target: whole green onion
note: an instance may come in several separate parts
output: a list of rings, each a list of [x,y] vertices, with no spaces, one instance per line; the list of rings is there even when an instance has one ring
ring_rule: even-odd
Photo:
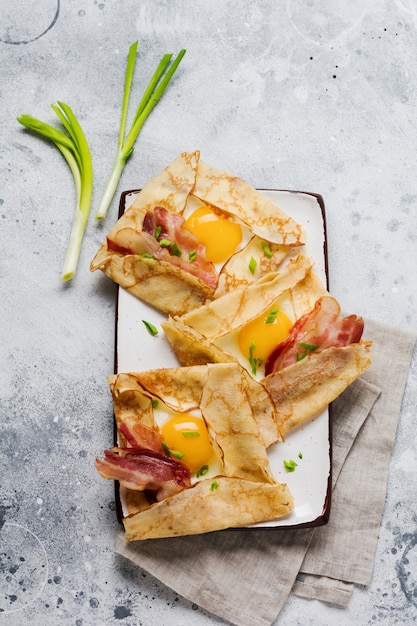
[[[41,121],[30,115],[21,115],[17,121],[24,126],[50,140],[58,147],[70,167],[74,180],[76,192],[76,203],[71,232],[61,275],[62,281],[67,281],[73,278],[76,272],[83,238],[90,210],[93,185],[93,171],[91,153],[86,138],[80,125],[70,106],[62,102],[58,102],[59,106],[51,105],[66,130],[68,135],[52,126]]]
[[[135,142],[147,118],[162,96],[173,76],[186,51],[182,49],[171,64],[172,54],[165,54],[162,58],[151,79],[139,103],[129,133],[125,136],[127,115],[132,81],[136,60],[138,43],[137,41],[130,46],[127,63],[121,116],[116,156],[110,176],[96,214],[96,219],[101,220],[105,218],[121,177],[125,164],[133,152]]]

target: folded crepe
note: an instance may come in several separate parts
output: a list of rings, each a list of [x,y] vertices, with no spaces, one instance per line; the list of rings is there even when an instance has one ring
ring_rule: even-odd
[[[252,379],[238,363],[193,366],[186,368],[169,368],[136,373],[125,373],[109,377],[118,434],[118,445],[106,452],[103,460],[97,459],[96,466],[102,477],[120,481],[124,503],[123,522],[127,541],[205,533],[232,527],[245,526],[289,515],[293,508],[293,498],[286,484],[277,482],[272,474],[266,449],[267,445],[279,438],[273,415],[272,404],[263,386]],[[162,437],[161,412],[176,416],[183,415],[187,419],[202,419],[206,425],[212,447],[210,460],[197,472],[190,472],[185,465],[187,459],[179,459],[178,450],[168,448]],[[188,430],[186,439],[196,439],[194,430]]]
[[[206,363],[238,362],[266,388],[274,405],[274,415],[278,431],[282,436],[317,415],[357,378],[364,372],[371,362],[371,342],[362,340],[363,320],[355,315],[342,317],[339,304],[328,292],[314,271],[314,261],[300,253],[296,258],[291,259],[276,272],[271,273],[245,288],[237,289],[182,316],[173,316],[162,323],[167,338],[182,365],[187,366]],[[274,329],[274,323],[281,324],[282,310],[287,324],[283,337],[276,345],[272,344],[268,347],[267,358],[256,358],[257,332],[260,344]],[[241,352],[242,331],[251,338],[246,342],[247,354]],[[255,321],[254,330],[247,331]],[[248,332],[254,332],[253,340]]]
[[[258,191],[237,177],[201,163],[199,150],[191,153],[183,153],[159,174],[146,184],[110,231],[90,265],[91,271],[101,270],[114,281],[139,298],[172,315],[181,315],[239,287],[249,285],[260,277],[277,269],[293,247],[303,245],[302,227]],[[203,220],[217,222],[238,228],[242,239],[233,250],[225,252],[226,258],[216,263],[208,259],[206,247],[185,220],[202,206],[210,212]],[[229,238],[220,230],[218,235],[211,233],[210,237],[225,244]],[[256,273],[250,267],[252,258],[257,260]]]

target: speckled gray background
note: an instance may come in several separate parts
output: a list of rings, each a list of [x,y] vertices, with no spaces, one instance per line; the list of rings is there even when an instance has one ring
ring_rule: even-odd
[[[209,626],[224,623],[181,598],[112,552],[116,524],[112,483],[101,480],[94,470],[94,457],[112,442],[112,412],[105,378],[113,369],[114,287],[103,276],[90,274],[88,266],[105,232],[90,219],[76,279],[62,286],[59,277],[72,217],[74,193],[70,172],[56,148],[22,130],[15,119],[24,112],[55,124],[49,104],[61,100],[72,105],[89,139],[95,166],[94,206],[98,202],[111,166],[116,143],[126,57],[130,43],[139,38],[140,54],[133,90],[137,100],[162,52],[188,50],[172,85],[147,122],[118,190],[140,187],[184,150],[201,149],[203,161],[233,172],[261,188],[299,189],[321,193],[326,201],[331,290],[345,309],[403,328],[416,329],[417,244],[417,6],[414,0],[265,0],[259,1],[167,0],[2,0],[0,7],[0,106],[2,127],[0,159],[1,275],[1,369],[0,624],[166,626]],[[276,626],[410,624],[417,620],[416,361],[414,357],[392,461],[386,507],[381,527],[373,582],[369,589],[357,589],[347,611],[291,596],[277,620]],[[114,200],[107,224],[116,218],[117,204]]]

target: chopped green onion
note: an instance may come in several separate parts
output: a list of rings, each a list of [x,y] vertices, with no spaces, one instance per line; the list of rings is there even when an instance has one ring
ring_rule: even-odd
[[[269,245],[267,242],[263,241],[262,244],[265,256],[270,259],[271,257],[272,259],[272,253]]]
[[[305,343],[301,342],[299,345],[300,347],[310,351],[314,351],[314,350],[318,349],[319,346],[314,344]]]
[[[178,459],[181,459],[185,457],[185,454],[182,453],[176,450],[170,450],[170,455]]]
[[[204,475],[208,472],[209,468],[209,466],[208,465],[204,465],[197,471],[196,476],[197,477],[199,477]]]
[[[162,226],[160,225],[158,225],[155,230],[154,236],[156,238],[154,239],[158,239],[162,231]]]
[[[212,491],[216,490],[219,486],[218,482],[217,481],[213,481],[211,484],[210,489],[210,491]]]
[[[102,198],[96,214],[96,219],[101,220],[105,218],[119,182],[122,173],[126,163],[133,152],[135,142],[146,120],[163,95],[186,51],[182,49],[171,64],[172,54],[165,54],[162,58],[143,94],[135,113],[131,127],[125,138],[125,132],[131,87],[136,60],[138,42],[136,41],[130,47],[127,61],[122,108],[119,131],[117,150],[112,170]]]
[[[194,261],[195,260],[197,255],[197,251],[195,249],[189,252],[189,259],[190,261]]]
[[[278,313],[278,309],[272,309],[269,313],[265,321],[265,324],[269,324],[273,323],[276,319]]]
[[[29,115],[25,114],[16,119],[19,123],[31,130],[53,141],[64,157],[71,170],[74,179],[76,194],[76,202],[71,232],[61,275],[63,281],[71,280],[75,276],[81,249],[82,242],[90,210],[93,185],[93,170],[91,154],[86,138],[79,123],[70,106],[62,102],[58,102],[59,107],[51,105],[69,135]]]
[[[152,408],[157,408],[159,404],[159,400],[155,398],[152,398]]]
[[[300,361],[304,359],[307,355],[307,353],[316,350],[320,346],[313,344],[306,343],[300,342],[299,347],[303,348],[304,351],[301,353],[297,353],[296,358],[297,361]]]
[[[148,258],[153,259],[155,258],[155,256],[149,253],[145,252],[144,252],[140,254],[140,257],[144,258]]]
[[[298,456],[301,460],[303,457],[303,455],[301,451],[298,453]]]
[[[283,462],[286,472],[294,472],[296,467],[297,467],[297,463],[293,460],[289,460],[289,461],[284,460]]]
[[[178,245],[174,242],[171,247],[171,254],[174,256],[182,257],[182,252],[179,248]]]
[[[254,257],[251,257],[250,261],[249,262],[249,271],[253,274],[255,273],[257,265],[257,262]]]
[[[251,366],[251,370],[253,375],[255,376],[257,372],[257,368],[262,365],[264,359],[260,358],[255,358],[253,355],[256,345],[253,341],[250,345],[249,350],[249,359],[248,359]]]
[[[162,446],[165,453],[167,457],[172,458],[170,457],[174,457],[178,459],[181,459],[185,457],[185,454],[184,454],[179,451],[170,449],[168,445],[165,441],[162,441]]]
[[[201,436],[199,435],[201,434],[197,431],[182,431],[182,436],[186,438],[197,437]]]
[[[172,242],[168,239],[164,238],[160,240],[159,241],[160,245],[165,248],[171,246],[172,244]]]
[[[149,333],[150,334],[154,336],[158,335],[158,329],[152,324],[151,323],[146,321],[147,320],[142,320],[142,321],[146,328]]]

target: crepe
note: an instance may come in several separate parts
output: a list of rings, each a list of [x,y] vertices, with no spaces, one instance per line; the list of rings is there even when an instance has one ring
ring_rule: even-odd
[[[276,273],[272,273],[244,289],[239,289],[182,316],[172,317],[162,323],[165,334],[180,362],[184,366],[208,363],[239,362],[247,369],[248,375],[255,376],[268,392],[274,405],[274,417],[278,431],[282,437],[322,411],[371,364],[371,342],[360,340],[345,346],[337,338],[336,347],[330,345],[316,351],[319,346],[306,344],[306,349],[297,356],[297,362],[267,375],[260,370],[253,372],[253,364],[239,352],[236,336],[243,327],[284,297],[290,304],[293,312],[293,328],[323,302],[330,306],[330,314],[326,312],[320,324],[322,336],[328,334],[325,325],[333,326],[340,310],[338,303],[330,295],[314,271],[314,261],[301,254],[289,262]],[[349,326],[361,325],[361,318],[350,316],[345,323]]]
[[[302,227],[258,191],[239,178],[201,163],[199,150],[191,153],[183,153],[142,188],[131,205],[112,228],[91,263],[91,272],[100,269],[110,278],[135,296],[171,315],[181,315],[239,287],[249,285],[268,273],[276,270],[293,247],[303,245]],[[245,236],[240,247],[221,264],[206,263],[199,267],[198,260],[204,256],[204,252],[198,252],[198,259],[189,262],[188,257],[190,250],[178,218],[184,218],[192,209],[202,204],[209,206],[219,214],[237,221],[242,227]],[[170,246],[159,255],[160,248],[150,254],[144,243],[143,232],[146,216],[157,208],[165,210],[164,219],[170,227],[170,243],[175,239],[175,250]],[[248,269],[251,261],[256,263],[256,271]]]
[[[214,476],[204,477],[178,492],[151,504],[141,492],[127,490],[126,498],[127,508],[123,521],[127,541],[205,533],[230,527],[245,526],[289,515],[293,507],[293,499],[286,484],[277,482],[271,472],[263,432],[269,411],[270,427],[276,430],[272,418],[272,406],[268,395],[262,386],[250,379],[238,364],[215,364],[185,368],[170,368],[137,373],[126,373],[109,377],[119,435],[119,445],[127,445],[122,426],[127,423],[132,433],[134,424],[146,432],[158,430],[152,408],[157,399],[175,411],[200,411],[210,431],[213,447],[221,457],[221,470]]]

